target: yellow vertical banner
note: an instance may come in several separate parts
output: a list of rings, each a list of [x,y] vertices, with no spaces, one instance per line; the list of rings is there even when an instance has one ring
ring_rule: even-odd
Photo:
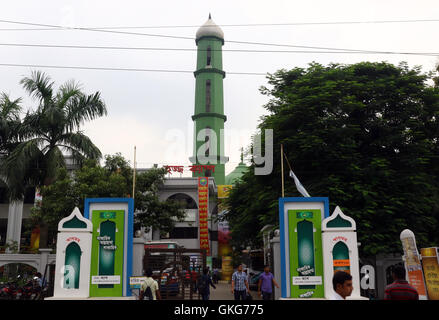
[[[421,248],[422,263],[427,290],[429,300],[439,300],[439,256],[437,247],[433,247],[429,248]]]
[[[231,280],[233,272],[232,257],[230,256],[223,256],[222,259],[222,275],[221,280],[223,280],[227,281]]]
[[[40,229],[39,227],[35,227],[32,231],[30,243],[30,249],[31,249],[35,250],[39,248],[40,233]]]
[[[414,236],[412,232],[408,230],[409,231],[405,237],[401,238],[401,240],[404,252],[404,260],[408,278],[408,282],[417,290],[420,297],[420,299],[426,299],[427,296],[426,287],[424,283],[424,279],[421,262],[420,260],[421,258],[417,250]]]
[[[232,254],[232,248],[230,244],[230,233],[229,226],[227,220],[221,219],[218,224],[218,255],[224,258]],[[218,199],[220,199],[218,202],[218,211],[220,216],[228,210],[225,204],[226,199],[229,197],[229,193],[233,186],[231,185],[218,185]],[[226,262],[226,269],[228,268],[227,265],[228,262]]]
[[[219,185],[217,186],[218,190],[218,199],[228,198],[229,192],[232,188],[232,185]]]

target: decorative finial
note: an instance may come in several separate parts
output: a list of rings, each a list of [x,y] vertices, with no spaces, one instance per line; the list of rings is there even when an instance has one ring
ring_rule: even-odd
[[[241,148],[241,163],[243,163],[243,148]]]

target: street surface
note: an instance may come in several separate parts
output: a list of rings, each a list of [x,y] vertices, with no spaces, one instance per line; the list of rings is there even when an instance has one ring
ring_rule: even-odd
[[[211,287],[210,290],[210,300],[234,300],[234,296],[231,291],[231,284],[225,281],[219,281],[219,283],[215,285],[217,289],[215,289]],[[251,289],[250,293],[252,296],[254,301],[255,300],[262,300],[262,298],[257,296],[257,291],[252,291]]]

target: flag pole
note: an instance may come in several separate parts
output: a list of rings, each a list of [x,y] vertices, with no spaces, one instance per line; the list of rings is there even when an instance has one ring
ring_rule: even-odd
[[[134,200],[135,194],[135,188],[136,172],[136,146],[134,146],[134,163],[133,178],[132,197]]]
[[[281,144],[281,169],[282,185],[282,199],[284,196],[284,174],[283,157],[283,144]]]

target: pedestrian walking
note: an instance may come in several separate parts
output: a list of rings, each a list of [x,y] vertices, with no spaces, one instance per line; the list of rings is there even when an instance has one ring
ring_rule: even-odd
[[[202,297],[202,300],[209,300],[210,296],[210,286],[211,286],[215,289],[217,288],[216,287],[213,283],[210,275],[209,274],[209,270],[210,269],[207,268],[203,269],[203,274],[199,279],[197,286],[198,291]]]
[[[237,269],[238,270],[234,272],[232,276],[232,288],[231,290],[234,295],[235,300],[246,300],[246,293],[249,292],[249,287],[247,277],[247,275],[242,271],[243,269],[242,265],[240,264]]]
[[[152,276],[153,273],[151,269],[147,269],[145,273],[146,277],[146,279],[142,282],[140,291],[139,300],[144,300],[145,298],[148,300],[161,300],[161,294],[160,296],[159,286],[156,280],[153,279]]]
[[[385,290],[384,300],[419,300],[419,295],[416,289],[412,286],[405,280],[405,276],[406,272],[405,268],[401,266],[395,266],[392,271],[392,275],[394,282],[386,287]]]
[[[334,275],[332,280],[334,292],[334,294],[331,300],[344,300],[347,298],[346,297],[350,296],[353,290],[352,281],[352,277],[349,273],[342,271],[337,271]]]
[[[258,287],[258,296],[262,296],[263,300],[270,300],[272,295],[272,290],[274,284],[278,289],[280,287],[279,286],[276,281],[275,282],[274,275],[270,272],[270,268],[267,264],[264,267],[264,272],[259,276]]]

